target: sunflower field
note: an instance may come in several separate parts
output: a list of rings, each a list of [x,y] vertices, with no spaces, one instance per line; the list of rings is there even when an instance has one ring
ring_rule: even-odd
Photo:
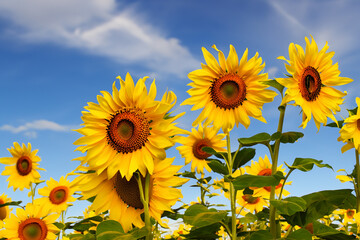
[[[28,191],[28,200],[14,199],[0,191],[0,240],[96,240],[145,239],[232,239],[251,240],[284,239],[299,240],[318,239],[343,240],[360,238],[360,112],[357,108],[348,110],[348,118],[340,120],[335,117],[348,94],[335,88],[350,83],[352,79],[340,76],[339,63],[333,63],[332,59],[335,53],[330,51],[327,43],[319,50],[314,39],[305,37],[306,48],[292,42],[289,46],[289,57],[279,56],[279,60],[284,61],[287,74],[282,78],[270,79],[264,70],[265,64],[259,54],[250,57],[246,48],[240,55],[231,44],[228,57],[214,45],[212,51],[217,54],[217,58],[207,48],[202,48],[205,64],[188,74],[189,97],[180,105],[191,105],[191,111],[199,112],[190,132],[181,128],[177,124],[178,119],[186,117],[186,113],[177,113],[174,108],[177,98],[174,92],[168,90],[159,98],[155,81],[149,82],[147,76],[134,81],[129,73],[112,84],[112,92],[101,91],[96,103],[89,102],[82,113],[82,123],[76,131],[80,137],[73,143],[82,156],[72,160],[78,161],[78,167],[59,179],[41,180],[41,160],[31,143],[15,143],[8,147],[9,156],[1,156],[0,163],[5,166],[2,175],[8,176],[6,184],[15,191]],[[324,161],[311,158],[296,158],[291,162],[278,163],[281,144],[296,144],[305,135],[300,131],[283,131],[286,109],[298,105],[302,118],[301,128],[306,128],[312,118],[319,132],[324,127],[339,128],[339,136],[337,140],[344,143],[340,151],[355,151],[354,168],[350,174],[343,169],[334,169]],[[327,168],[339,172],[338,180],[354,184],[352,189],[326,190],[292,197],[286,187],[291,184],[289,177],[294,172],[309,172],[314,168]],[[253,118],[266,123],[262,113],[263,107],[270,108],[279,115],[278,127],[249,137],[238,138],[238,149],[231,149],[231,137],[240,124],[248,129]],[[88,202],[88,208],[77,218],[69,218],[66,214],[69,207],[76,205],[79,201]],[[196,202],[183,202],[184,184],[189,184],[198,196]],[[175,157],[168,153],[170,148],[175,148],[192,171],[183,171],[183,166],[173,164]],[[257,148],[265,148],[269,152],[262,156],[256,156]],[[279,106],[270,106],[275,97],[281,99]],[[226,199],[220,203],[212,200],[220,197]],[[360,106],[360,98],[356,98],[356,105]]]

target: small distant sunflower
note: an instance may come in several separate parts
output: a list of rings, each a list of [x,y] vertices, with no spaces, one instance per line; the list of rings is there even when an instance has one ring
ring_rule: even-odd
[[[317,129],[320,129],[320,123],[327,124],[327,117],[331,118],[334,122],[338,122],[333,115],[340,111],[339,105],[343,103],[346,92],[342,92],[332,87],[346,84],[352,82],[352,79],[339,76],[338,64],[333,64],[331,59],[334,55],[334,52],[325,52],[329,49],[327,42],[323,48],[319,51],[316,43],[312,37],[312,42],[310,43],[307,37],[305,37],[306,45],[305,53],[301,46],[291,43],[289,47],[289,51],[290,61],[281,56],[277,58],[287,61],[286,68],[291,77],[285,78],[281,78],[275,79],[281,84],[287,88],[282,103],[283,104],[293,101],[302,108],[303,115],[301,127],[305,128],[313,115]]]
[[[258,162],[253,161],[252,159],[251,164],[251,166],[246,166],[245,168],[247,173],[252,175],[265,176],[271,176],[272,174],[272,165],[269,160],[266,154],[264,158],[260,157]],[[257,195],[265,197],[269,197],[271,189],[271,188],[272,187],[268,186],[267,187],[259,188],[251,187],[254,191],[254,195]],[[281,180],[279,184],[275,187],[275,191],[276,195],[280,195],[281,188],[283,185],[284,180]],[[285,170],[281,165],[277,167],[277,171],[281,171],[285,175]],[[287,190],[283,189],[282,195],[286,196],[290,194]],[[287,182],[286,185],[290,184],[292,182]]]
[[[16,215],[12,214],[10,218],[8,218],[4,221],[5,225],[5,230],[3,230],[3,235],[12,240],[55,240],[58,236],[54,234],[60,230],[53,224],[59,216],[58,214],[53,214],[44,216],[42,208],[40,205],[33,205],[29,203],[26,206],[25,210],[21,208],[16,208]]]
[[[203,173],[205,168],[209,172],[211,172],[211,168],[207,165],[208,161],[206,159],[212,155],[207,153],[202,150],[203,147],[209,147],[213,148],[217,152],[225,152],[226,141],[224,140],[225,134],[217,134],[218,130],[213,127],[206,126],[204,127],[200,124],[197,131],[194,127],[187,137],[182,136],[178,136],[176,141],[183,145],[176,148],[185,159],[185,164],[191,163],[191,171],[194,172],[196,168],[197,173]]]
[[[12,157],[6,157],[0,158],[0,163],[2,163],[11,166],[5,166],[5,170],[3,171],[1,175],[9,175],[7,181],[9,182],[8,187],[13,187],[15,192],[18,187],[21,191],[25,188],[29,189],[31,183],[39,182],[40,178],[40,173],[36,170],[45,170],[38,167],[40,161],[40,157],[36,156],[38,150],[31,151],[31,145],[29,142],[27,147],[23,142],[22,147],[16,142],[14,142],[14,146],[7,150],[11,153]]]
[[[342,151],[343,152],[355,147],[357,151],[359,151],[360,153],[360,109],[359,111],[360,103],[360,98],[356,97],[357,108],[357,113],[345,119],[343,127],[339,130],[340,136],[338,139],[340,141],[346,142],[347,144],[343,146]]]
[[[265,65],[257,52],[253,58],[248,60],[248,49],[246,49],[240,61],[234,47],[230,44],[230,52],[226,60],[223,52],[219,50],[213,44],[213,48],[218,51],[219,63],[213,55],[204,48],[202,48],[206,64],[202,64],[202,68],[189,73],[188,77],[194,82],[187,84],[193,88],[187,91],[192,96],[180,105],[194,105],[191,110],[196,110],[204,108],[192,125],[195,126],[204,120],[206,125],[212,122],[216,128],[222,128],[224,133],[230,132],[234,125],[240,123],[247,128],[250,124],[249,116],[257,119],[261,121],[266,122],[262,115],[262,107],[264,103],[271,102],[276,95],[275,91],[266,90],[267,86],[262,82],[268,80],[268,73],[261,73]]]
[[[252,213],[255,211],[256,213],[262,211],[264,207],[268,206],[268,202],[263,198],[261,196],[257,196],[249,194],[243,194],[243,191],[237,191],[236,201],[241,207],[240,209],[244,208],[243,207],[248,210]]]
[[[9,217],[11,209],[10,211],[9,206],[3,206],[5,207],[0,207],[0,223],[5,219]],[[0,205],[10,202],[11,202],[11,198],[8,198],[7,195],[3,194],[0,197]],[[0,228],[1,230],[1,226]]]
[[[355,218],[356,210],[354,209],[338,209],[333,212],[333,214],[342,215],[343,215],[343,224],[346,225],[349,223],[355,223]]]
[[[176,95],[172,92],[165,93],[161,101],[155,101],[156,93],[156,89],[155,80],[152,84],[148,93],[144,82],[148,77],[140,78],[135,86],[132,78],[128,72],[124,82],[119,75],[119,78],[121,86],[120,90],[117,89],[114,81],[112,94],[106,91],[101,91],[102,95],[97,96],[98,103],[88,103],[82,117],[84,127],[76,131],[84,135],[73,144],[78,145],[86,145],[76,148],[83,152],[88,151],[85,160],[91,168],[96,169],[99,174],[106,169],[108,177],[112,178],[119,170],[121,175],[130,180],[134,172],[138,169],[144,176],[147,170],[152,175],[154,166],[153,159],[164,159],[166,156],[165,149],[174,145],[174,141],[170,138],[180,130],[172,122],[182,115],[181,114],[174,117],[169,117],[167,115],[176,102]]]
[[[145,226],[140,216],[145,210],[140,198],[140,193],[135,175],[133,175],[129,181],[118,172],[111,178],[108,177],[105,171],[98,175],[96,173],[80,175],[81,181],[78,183],[85,199],[96,196],[94,201],[89,210],[95,210],[96,214],[109,210],[109,217],[120,222],[124,230],[127,231],[131,229],[133,225],[140,227]],[[154,172],[150,177],[149,212],[154,219],[161,223],[161,214],[166,210],[171,212],[171,206],[175,204],[182,196],[180,189],[173,188],[173,186],[178,186],[184,184],[187,180],[173,175],[183,166],[177,166],[171,165],[174,159],[167,158],[163,160],[154,160]]]
[[[38,203],[45,208],[53,212],[60,213],[66,210],[68,206],[72,205],[71,202],[73,202],[77,199],[71,196],[75,193],[75,189],[72,185],[68,179],[62,176],[58,182],[51,178],[45,183],[48,185],[38,190],[39,195],[44,196],[44,197],[37,199]]]

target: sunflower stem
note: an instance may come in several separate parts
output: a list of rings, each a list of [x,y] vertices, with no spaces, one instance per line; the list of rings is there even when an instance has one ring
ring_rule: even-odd
[[[150,179],[150,175],[148,172],[145,177],[145,189],[143,189],[143,184],[139,173],[136,178],[138,182],[139,189],[141,201],[144,207],[145,227],[147,229],[148,233],[146,236],[146,240],[152,240],[153,238],[151,220],[150,222],[149,203],[149,199]]]
[[[272,239],[276,239],[280,234],[281,233],[277,231],[278,228],[276,220],[276,209],[270,202],[270,232],[274,238]],[[279,152],[280,144],[280,138],[275,141],[273,154],[272,157],[272,174],[275,174],[277,170]],[[279,107],[280,114],[277,132],[283,133],[282,132],[285,113],[286,105]],[[270,197],[270,201],[275,199],[275,186],[271,187]]]
[[[356,187],[357,191],[355,191],[357,194],[356,199],[357,197],[356,206],[356,212],[359,212],[360,210],[360,195],[359,197],[360,189],[360,168],[359,157],[359,153],[357,149],[355,149],[356,163]]]
[[[230,188],[229,186],[230,193],[231,213],[232,221],[231,238],[232,240],[237,239],[236,226],[236,192],[232,181],[229,182]],[[232,175],[233,171],[232,172],[233,166],[233,161],[231,153],[230,140],[230,135],[229,131],[226,135],[227,144],[228,160],[227,162],[229,174]]]
[[[282,199],[282,195],[285,184],[288,178],[292,172],[293,170],[294,172],[294,169],[290,169],[290,170],[287,175],[286,175],[282,185],[281,188],[279,195],[279,198],[277,199],[281,200]]]

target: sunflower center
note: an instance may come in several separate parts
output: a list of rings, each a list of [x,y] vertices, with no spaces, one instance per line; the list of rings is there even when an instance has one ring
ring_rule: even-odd
[[[353,218],[353,217],[355,213],[355,211],[350,209],[349,208],[346,212],[347,217],[349,218]]]
[[[120,173],[119,172],[115,175],[114,188],[115,188],[118,195],[122,200],[125,203],[129,206],[134,208],[137,209],[143,209],[144,207],[142,202],[141,201],[139,187],[135,174],[128,182],[125,177],[121,177]],[[142,186],[143,184],[143,189],[145,189],[145,180],[141,175]]]
[[[28,175],[31,172],[32,168],[32,163],[31,159],[27,156],[23,156],[18,159],[16,164],[16,168],[19,174],[19,175],[24,176]]]
[[[262,176],[271,176],[272,174],[272,170],[268,168],[266,169],[264,169],[260,171],[257,175]]]
[[[241,105],[245,99],[246,95],[246,86],[244,82],[238,75],[232,74],[228,74],[214,81],[211,86],[210,89],[211,100],[215,103],[216,106],[225,109],[232,109],[236,108]]]
[[[309,66],[305,68],[301,78],[299,82],[299,86],[300,92],[303,98],[308,101],[312,101],[316,100],[316,99],[320,93],[320,92],[322,85],[320,75],[318,71],[314,68],[310,66]]]
[[[148,140],[148,136],[150,135],[150,122],[144,115],[144,113],[137,109],[124,109],[126,110],[121,110],[114,114],[109,123],[107,129],[107,134],[108,142],[113,148],[115,150],[120,153],[130,153],[137,150],[142,148]]]
[[[62,203],[66,201],[68,197],[68,191],[67,187],[63,186],[59,186],[57,187],[53,188],[49,195],[49,199],[52,203],[57,205]]]
[[[211,156],[211,154],[209,154],[202,150],[203,147],[210,147],[211,145],[208,139],[201,139],[194,143],[193,148],[192,148],[194,156],[199,159],[205,159]]]
[[[260,198],[259,197],[255,197],[250,194],[246,194],[242,196],[243,200],[247,202],[249,204],[257,204],[260,200]]]
[[[4,207],[0,207],[0,220],[4,220],[7,216],[7,210],[5,206]],[[5,203],[1,198],[0,201],[0,205],[5,204]]]
[[[19,224],[18,232],[18,236],[20,240],[44,240],[46,239],[48,230],[46,225],[41,219],[37,218],[29,218]]]

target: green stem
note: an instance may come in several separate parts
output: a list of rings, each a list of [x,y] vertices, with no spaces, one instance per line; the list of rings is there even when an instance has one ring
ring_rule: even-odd
[[[270,232],[274,238],[272,239],[276,239],[279,235],[281,233],[277,231],[276,214],[276,208],[272,205],[270,203]],[[275,142],[272,160],[272,174],[275,174],[277,170],[279,152],[280,144],[280,138],[275,141]],[[282,133],[284,119],[285,113],[286,105],[284,106],[280,106],[279,109],[280,113],[278,127],[277,131],[281,133]],[[270,197],[270,201],[275,199],[275,186],[271,187]]]
[[[145,189],[143,189],[143,184],[140,175],[140,173],[137,177],[141,201],[144,207],[145,226],[148,232],[147,237],[146,235],[146,240],[152,240],[153,238],[151,220],[150,222],[149,204],[149,200],[150,180],[150,175],[151,174],[147,173],[145,179]]]
[[[232,181],[229,182],[230,198],[231,208],[232,226],[231,240],[237,239],[236,226],[236,192]],[[226,135],[227,144],[228,160],[227,162],[228,170],[231,177],[233,170],[233,161],[231,153],[230,140],[230,135],[228,132]]]
[[[286,182],[289,176],[292,172],[293,171],[296,169],[290,169],[290,170],[287,175],[286,175],[282,185],[281,188],[279,195],[279,200],[283,199],[282,198],[282,193]]]
[[[357,149],[355,149],[356,161],[356,174],[357,172],[356,180],[357,196],[356,195],[357,200],[356,205],[356,211],[359,212],[360,210],[360,195],[359,197],[360,189],[360,170],[359,157],[359,153]]]

